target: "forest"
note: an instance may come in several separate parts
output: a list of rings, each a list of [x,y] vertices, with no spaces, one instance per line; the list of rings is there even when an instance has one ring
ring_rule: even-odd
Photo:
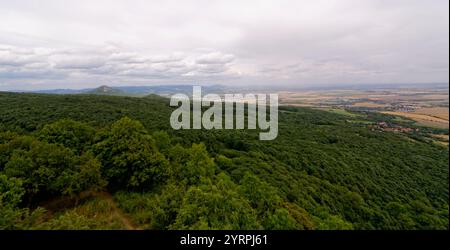
[[[143,97],[103,96],[84,94],[72,95],[0,93],[0,229],[156,229],[165,230],[190,229],[348,230],[449,229],[449,170],[448,147],[425,140],[421,134],[392,133],[369,130],[367,123],[393,119],[387,115],[358,112],[348,115],[307,108],[293,107],[279,107],[279,136],[273,141],[259,141],[258,130],[172,130],[169,119],[174,107],[170,107],[168,99],[154,95]],[[449,134],[446,130],[434,131]]]

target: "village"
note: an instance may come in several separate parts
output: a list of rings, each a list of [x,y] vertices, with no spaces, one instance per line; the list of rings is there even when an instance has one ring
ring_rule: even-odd
[[[401,133],[416,133],[420,132],[420,129],[418,128],[414,128],[406,127],[399,125],[386,122],[382,121],[384,122],[379,122],[376,124],[369,125],[369,129],[370,129],[373,131],[392,132]]]

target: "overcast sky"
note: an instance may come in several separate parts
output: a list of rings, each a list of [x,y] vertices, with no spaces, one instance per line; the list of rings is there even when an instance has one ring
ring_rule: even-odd
[[[384,1],[368,0],[271,0],[225,0],[217,1],[185,0],[171,1],[147,0],[143,1],[85,0],[64,1],[60,0],[13,0],[0,0],[0,90],[96,87],[103,84],[115,86],[132,85],[178,84],[289,85],[296,86],[346,84],[409,83],[449,82],[449,0],[388,0]]]

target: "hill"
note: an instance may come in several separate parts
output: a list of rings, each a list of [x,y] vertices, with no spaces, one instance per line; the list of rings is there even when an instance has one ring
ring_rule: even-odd
[[[192,85],[164,85],[142,86],[118,86],[112,87],[104,85],[97,88],[75,89],[50,89],[46,90],[26,91],[16,91],[22,93],[54,94],[87,94],[110,95],[129,96],[138,97],[142,97],[151,94],[156,94],[162,96],[167,96],[179,93],[190,95],[192,94]],[[222,93],[227,90],[231,88],[220,85],[212,85],[210,86],[203,86],[203,93]]]
[[[139,228],[148,229],[420,229],[448,229],[448,148],[428,141],[419,134],[395,133],[373,131],[366,125],[390,118],[381,114],[359,113],[351,115],[304,108],[282,107],[279,114],[279,136],[274,141],[259,141],[256,130],[195,130],[175,131],[170,128],[169,119],[172,110],[166,99],[152,95],[144,98],[95,95],[59,95],[0,93],[0,219],[0,228],[90,228],[121,227],[109,220],[95,224],[86,209],[95,209],[96,197],[80,199],[82,193],[92,190],[101,190],[112,194],[117,207]],[[55,210],[45,205],[48,200],[66,197],[82,200]]]
[[[107,95],[123,95],[127,94],[123,91],[119,89],[110,87],[105,85],[103,85],[99,87],[89,91],[83,92],[86,94]]]

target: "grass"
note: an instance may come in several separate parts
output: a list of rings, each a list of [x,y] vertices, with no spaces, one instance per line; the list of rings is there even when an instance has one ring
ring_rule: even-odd
[[[82,199],[80,204],[73,206],[59,209],[55,211],[50,210],[43,216],[48,219],[34,229],[47,230],[108,230],[135,229],[131,224],[126,217],[116,206],[113,200],[107,195],[100,193]]]
[[[396,116],[392,121],[400,123],[414,123],[414,121],[409,119],[406,119],[402,117],[398,116]]]
[[[359,120],[345,120],[349,123],[355,124],[370,125],[375,123],[373,121]]]
[[[348,110],[336,108],[323,108],[325,109],[320,109],[322,110],[333,113],[346,116],[355,118],[359,117],[363,117],[363,115],[359,114],[352,113],[347,111]]]

